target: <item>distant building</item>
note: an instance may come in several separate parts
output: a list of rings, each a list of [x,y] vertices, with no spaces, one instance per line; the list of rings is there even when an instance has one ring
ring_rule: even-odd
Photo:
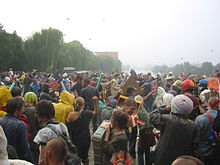
[[[118,59],[118,52],[95,52],[95,53],[97,56],[108,55],[112,57],[113,58]]]

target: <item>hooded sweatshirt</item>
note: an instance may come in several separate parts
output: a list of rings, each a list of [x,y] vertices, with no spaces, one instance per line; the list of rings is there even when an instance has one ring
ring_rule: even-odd
[[[73,111],[73,108],[72,107],[74,102],[75,96],[66,91],[63,91],[60,96],[60,100],[59,103],[58,103],[54,105],[55,111],[55,120],[57,121],[65,124],[65,122],[69,113],[69,112]]]
[[[8,88],[4,86],[1,86],[0,89],[0,117],[3,117],[7,114],[6,109],[6,105],[8,101],[9,100],[13,97],[12,96]]]

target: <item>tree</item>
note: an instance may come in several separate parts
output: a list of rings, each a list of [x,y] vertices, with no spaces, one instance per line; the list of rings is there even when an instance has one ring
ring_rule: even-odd
[[[15,32],[11,34],[6,32],[3,28],[4,27],[0,24],[0,62],[1,60],[0,70],[8,70],[9,67],[11,67],[16,70],[21,70],[25,68],[24,64],[25,64],[24,58],[23,43],[22,39]]]
[[[214,68],[211,62],[206,62],[202,63],[202,65],[201,70],[203,74],[209,76],[207,75],[212,75],[214,70]]]
[[[57,68],[58,58],[59,60],[61,55],[60,50],[63,45],[63,36],[62,32],[56,29],[48,28],[50,29],[42,29],[41,32],[37,32],[31,37],[26,40],[24,44],[24,48],[26,55],[26,61],[29,62],[28,70],[29,69],[35,68],[42,71],[53,71]]]

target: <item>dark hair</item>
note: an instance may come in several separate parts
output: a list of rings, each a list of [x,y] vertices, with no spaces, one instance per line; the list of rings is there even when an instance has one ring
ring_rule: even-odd
[[[16,110],[20,110],[23,106],[24,105],[24,101],[20,98],[19,98],[13,97],[15,98],[10,98],[12,99],[8,100],[6,107],[6,112],[10,114],[14,114],[16,111]]]
[[[135,100],[131,98],[129,98],[125,100],[123,104],[124,105],[129,106],[134,105],[135,107],[139,107],[138,106]]]
[[[36,114],[40,116],[40,117],[44,117],[49,120],[53,118],[54,118],[55,114],[54,106],[53,105],[50,101],[46,100],[41,100],[36,106]]]
[[[90,80],[86,78],[85,80],[84,78],[84,83],[90,84]]]
[[[128,86],[126,91],[126,95],[133,94],[133,92],[137,89],[135,87],[129,86]]]
[[[14,87],[11,92],[13,98],[14,97],[21,96],[22,90],[18,87]]]
[[[183,91],[183,93],[188,92],[192,94],[193,94],[194,90],[194,88],[189,88],[191,89],[186,89],[188,90]]]
[[[168,83],[167,82],[165,86],[168,88],[171,88],[171,84]]]
[[[50,85],[48,83],[44,83],[46,84],[43,84],[42,88],[42,92],[44,92],[48,94],[49,94],[49,89]]]
[[[116,126],[120,129],[126,129],[128,126],[128,116],[125,112],[121,111],[116,111],[118,112],[114,112],[112,117],[113,121],[113,126],[118,125]]]

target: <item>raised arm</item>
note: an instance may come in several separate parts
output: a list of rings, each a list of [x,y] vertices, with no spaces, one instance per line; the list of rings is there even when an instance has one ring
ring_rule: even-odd
[[[94,116],[97,115],[98,111],[98,98],[99,97],[95,96],[93,97],[92,98],[92,99],[94,103],[94,109],[93,114]]]

